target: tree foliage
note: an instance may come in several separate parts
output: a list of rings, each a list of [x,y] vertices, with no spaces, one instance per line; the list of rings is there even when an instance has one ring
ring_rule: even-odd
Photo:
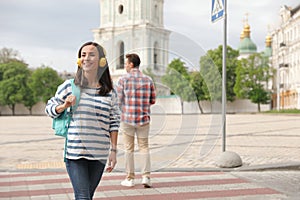
[[[179,59],[174,59],[168,66],[166,73],[162,78],[162,83],[163,83],[169,87],[172,93],[180,97],[182,106],[182,110],[183,108],[183,101],[187,101],[188,102],[197,100],[196,96],[191,85],[190,84],[190,77],[184,63]]]
[[[0,104],[3,105],[7,105],[12,111],[13,115],[15,115],[15,105],[18,103],[23,103],[23,100],[27,94],[28,91],[26,87],[27,87],[27,78],[28,78],[30,74],[30,70],[27,68],[27,64],[22,61],[14,60],[13,60],[6,63],[4,63],[0,64],[1,77],[0,86]]]
[[[216,49],[212,50],[208,50],[206,54],[200,58],[200,73],[203,77],[205,84],[203,84],[203,89],[206,99],[208,99],[220,101],[222,97],[222,80],[223,46],[221,45]],[[235,96],[233,89],[235,82],[236,75],[235,70],[239,62],[237,58],[239,55],[239,51],[235,50],[228,46],[227,48],[226,67],[226,97],[228,101],[233,101]]]
[[[31,116],[32,113],[32,109],[35,104],[39,102],[37,98],[35,98],[33,91],[29,86],[28,88],[28,81],[30,80],[27,80],[27,84],[25,88],[24,86],[24,91],[26,95],[23,96],[22,103],[23,103],[25,107],[27,107],[30,113]]]
[[[53,96],[56,90],[58,85],[64,81],[60,77],[57,72],[50,67],[42,66],[34,70],[30,70],[25,62],[19,59],[18,60],[19,55],[17,51],[12,49],[4,48],[0,50],[0,105],[7,106],[12,110],[12,114],[15,115],[15,108],[16,104],[21,103],[26,106],[32,115],[32,107],[37,103],[41,101],[46,102],[49,98]]]
[[[190,81],[191,87],[192,87],[197,99],[199,106],[200,112],[203,113],[204,113],[202,107],[200,103],[200,101],[204,100],[208,100],[207,99],[205,95],[204,91],[206,88],[206,84],[205,86],[204,80],[199,71],[195,71],[190,74]]]
[[[202,75],[203,79],[203,81],[202,88],[204,96],[204,100],[216,101],[220,101],[222,96],[222,78],[217,66],[214,63],[209,56],[202,56],[200,60],[200,75]]]
[[[33,95],[36,101],[43,101],[45,104],[55,93],[58,85],[60,85],[63,81],[63,79],[59,77],[58,73],[50,67],[42,66],[34,70],[30,78],[29,79],[28,84],[31,90],[33,91]]]
[[[18,59],[19,55],[18,51],[8,48],[5,48],[5,47],[1,49],[0,52],[0,63],[6,63],[13,60],[18,60],[17,57]]]
[[[254,103],[258,104],[258,110],[260,113],[260,104],[265,104],[269,103],[271,97],[267,87],[269,81],[272,76],[272,73],[270,68],[264,57],[260,53],[250,55],[248,59],[242,59],[236,70],[237,77],[235,87],[234,85],[234,90],[238,98],[242,98],[249,99]]]

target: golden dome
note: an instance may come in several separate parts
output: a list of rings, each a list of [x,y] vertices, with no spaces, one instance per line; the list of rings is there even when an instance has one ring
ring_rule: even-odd
[[[265,42],[267,47],[271,47],[272,39],[273,38],[269,35],[266,36],[266,41]]]
[[[244,38],[244,31],[242,31],[240,35],[240,40],[243,40]]]
[[[255,43],[251,40],[250,35],[250,27],[248,23],[245,23],[244,28],[240,36],[241,40],[239,44],[239,48],[238,46],[239,51],[241,54],[246,53],[253,53],[257,52],[257,47]]]
[[[243,33],[244,33],[244,37],[249,37],[250,39],[250,34],[251,30],[250,32],[250,27],[247,23],[246,25],[245,23]]]

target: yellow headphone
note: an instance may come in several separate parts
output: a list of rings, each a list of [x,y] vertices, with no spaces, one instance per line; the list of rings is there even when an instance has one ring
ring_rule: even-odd
[[[82,64],[81,59],[82,58],[78,58],[77,60],[77,64],[79,68],[80,68]]]

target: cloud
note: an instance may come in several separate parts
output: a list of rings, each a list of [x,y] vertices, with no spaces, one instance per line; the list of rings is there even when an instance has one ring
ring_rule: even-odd
[[[28,0],[24,1],[20,0],[11,0],[9,1],[0,1],[0,25],[1,29],[0,38],[0,48],[6,47],[15,49],[20,53],[22,58],[32,67],[38,67],[44,64],[52,67],[60,71],[63,70],[73,71],[72,68],[77,56],[77,51],[80,45],[84,42],[93,40],[91,29],[99,27],[99,0],[66,0],[62,1],[56,0],[50,1]]]
[[[88,0],[90,1],[78,0],[73,1],[71,0],[58,1],[58,0],[49,1],[27,0],[29,1],[13,0],[8,1],[1,1],[0,6],[1,19],[7,19],[0,21],[0,25],[3,32],[0,34],[8,35],[13,34],[16,41],[23,45],[43,46],[51,46],[57,48],[69,48],[74,46],[71,45],[74,41],[91,40],[93,37],[90,30],[99,26],[98,16],[99,14],[99,7],[95,7],[99,1],[95,0]]]

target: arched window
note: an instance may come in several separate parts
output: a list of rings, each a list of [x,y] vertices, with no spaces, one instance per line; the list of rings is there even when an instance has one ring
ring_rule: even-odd
[[[154,18],[155,22],[158,22],[159,20],[159,16],[158,5],[155,5],[154,8]]]
[[[159,65],[158,67],[159,63],[159,55],[158,44],[156,41],[154,45],[154,50],[153,59],[154,69],[157,69],[155,70],[159,69]]]
[[[121,4],[121,6],[120,4],[118,8],[119,14],[122,14],[124,10],[124,6]]]
[[[119,46],[118,49],[119,50],[118,53],[118,57],[117,64],[116,68],[119,69],[124,69],[124,62],[125,64],[124,59],[124,43],[125,42],[121,41],[118,46]]]

